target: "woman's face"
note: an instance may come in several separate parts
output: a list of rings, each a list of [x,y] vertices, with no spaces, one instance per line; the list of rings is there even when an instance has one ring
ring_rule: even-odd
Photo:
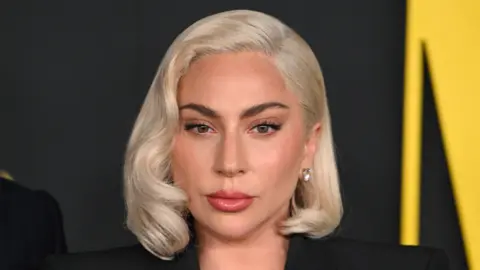
[[[272,228],[288,216],[290,199],[293,195],[302,168],[311,167],[319,128],[318,124],[306,132],[303,122],[302,111],[297,97],[285,87],[283,79],[270,58],[260,53],[244,52],[240,53],[227,53],[207,56],[193,63],[180,83],[177,97],[180,111],[180,127],[175,137],[172,159],[172,173],[175,183],[185,191],[189,199],[189,208],[197,223],[204,232],[232,240],[246,237],[262,228]]]

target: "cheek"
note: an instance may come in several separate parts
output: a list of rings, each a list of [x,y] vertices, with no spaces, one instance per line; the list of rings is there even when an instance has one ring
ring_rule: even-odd
[[[252,143],[250,150],[250,164],[252,168],[262,179],[258,184],[267,185],[271,188],[278,188],[283,187],[289,189],[296,184],[302,161],[303,154],[303,146],[299,140],[297,139],[299,135],[295,134],[285,134],[280,137],[263,142]]]
[[[200,180],[205,178],[204,175],[208,173],[209,168],[211,168],[210,162],[210,158],[212,155],[212,147],[208,147],[200,143],[196,143],[184,135],[177,135],[172,151],[172,162],[171,166],[173,178],[176,184],[185,190],[191,189],[196,185],[201,184]]]

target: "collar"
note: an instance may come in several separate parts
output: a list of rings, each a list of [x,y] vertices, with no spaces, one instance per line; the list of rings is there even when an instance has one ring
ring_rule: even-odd
[[[294,234],[289,237],[289,246],[287,254],[287,258],[284,270],[334,270],[339,269],[335,263],[333,254],[330,243],[330,237],[326,237],[321,239],[313,239],[303,234]],[[186,220],[191,232],[190,242],[184,251],[178,254],[173,261],[175,266],[173,269],[178,270],[200,270],[198,252],[196,245],[196,239],[193,226],[194,220],[192,216],[188,214]]]
[[[289,247],[287,254],[287,260],[285,266],[285,270],[334,270],[338,269],[334,261],[334,257],[329,244],[329,239],[312,239],[304,235],[298,234],[290,236]],[[173,269],[178,270],[200,270],[198,255],[198,251],[194,243],[194,236],[192,240],[185,250],[185,251],[176,256]]]

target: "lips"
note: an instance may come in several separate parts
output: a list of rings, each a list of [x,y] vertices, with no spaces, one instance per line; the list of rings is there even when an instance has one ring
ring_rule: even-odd
[[[253,202],[254,197],[244,193],[238,192],[223,191],[219,191],[214,193],[207,196],[207,199],[210,205],[215,209],[222,212],[228,212],[233,213],[242,211],[249,207]]]

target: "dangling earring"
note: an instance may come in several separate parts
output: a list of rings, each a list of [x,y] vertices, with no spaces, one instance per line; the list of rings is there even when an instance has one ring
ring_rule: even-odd
[[[302,170],[302,176],[304,181],[307,182],[312,178],[312,169],[310,168],[306,168]]]

